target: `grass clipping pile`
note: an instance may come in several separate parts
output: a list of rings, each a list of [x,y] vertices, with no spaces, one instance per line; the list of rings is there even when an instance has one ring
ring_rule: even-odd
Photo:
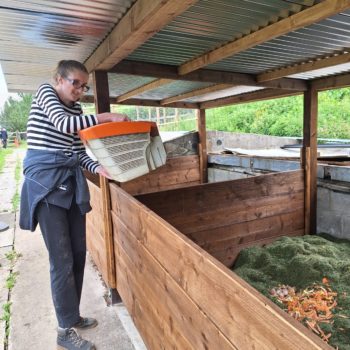
[[[233,268],[237,274],[318,335],[326,342],[335,348],[341,350],[350,350],[350,241],[344,240],[338,240],[325,235],[320,236],[284,237],[265,247],[252,247],[241,251]]]

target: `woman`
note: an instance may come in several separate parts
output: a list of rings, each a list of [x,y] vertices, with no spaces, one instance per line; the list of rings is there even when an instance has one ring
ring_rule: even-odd
[[[76,349],[90,350],[96,348],[92,343],[83,339],[77,334],[76,329],[85,329],[94,327],[98,324],[96,319],[81,317],[79,309],[84,273],[86,251],[85,214],[91,210],[89,202],[89,191],[81,167],[93,173],[107,175],[103,167],[89,157],[77,133],[80,130],[100,123],[125,121],[129,119],[125,115],[114,113],[105,113],[94,115],[83,115],[79,101],[84,92],[88,91],[88,73],[84,65],[79,62],[71,60],[59,61],[56,71],[54,86],[46,83],[40,86],[33,100],[27,126],[28,151],[24,160],[24,172],[25,178],[21,195],[20,228],[34,231],[38,222],[49,254],[51,288],[52,296],[58,323],[57,345],[62,348],[71,350]]]

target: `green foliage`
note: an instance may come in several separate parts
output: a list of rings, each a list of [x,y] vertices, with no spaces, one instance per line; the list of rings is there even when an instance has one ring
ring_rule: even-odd
[[[19,93],[18,95],[19,99],[14,99],[13,97],[9,97],[5,103],[3,111],[0,114],[0,124],[4,127],[8,129],[8,131],[26,131],[26,126],[31,105],[33,97],[31,94]]]
[[[291,136],[298,137],[302,136],[303,126],[303,96],[294,96],[284,98],[230,106],[207,110],[207,129],[212,130],[251,133],[279,136]],[[344,89],[331,90],[319,93],[318,102],[318,137],[323,138],[350,138],[350,88],[342,88]]]
[[[6,279],[6,285],[7,289],[11,291],[15,285],[17,276],[19,275],[19,272],[10,272],[10,273]]]
[[[12,268],[19,257],[20,258],[23,255],[20,253],[18,253],[14,250],[11,251],[5,254],[6,259],[10,261],[11,265]]]
[[[8,302],[2,305],[3,310],[3,314],[1,318],[0,319],[0,320],[5,321],[9,321],[10,317],[10,314],[11,302]]]
[[[1,320],[5,322],[5,337],[4,344],[6,347],[8,343],[8,339],[10,331],[10,327],[11,309],[11,302],[8,302],[2,305],[3,313],[0,319]]]
[[[181,120],[178,121],[180,122],[176,122],[168,123],[164,125],[158,125],[159,130],[162,131],[179,131],[179,130],[183,131],[187,131],[196,130],[197,126],[197,122],[195,118],[191,118],[193,119]]]
[[[20,181],[21,177],[22,167],[22,163],[18,157],[17,159],[15,171],[16,189],[15,193],[12,199],[13,211],[14,212],[16,212],[19,206],[20,201],[19,186]]]
[[[302,98],[301,96],[257,102],[252,103],[229,106],[208,110],[207,115],[207,128],[213,130],[230,131],[280,136],[301,136],[302,132],[303,119]]]
[[[303,128],[303,96],[293,96],[284,98],[256,102],[211,109],[207,111],[207,130],[213,130],[263,134],[268,135],[301,137]],[[325,138],[350,138],[350,88],[343,88],[319,93],[318,118],[318,137]],[[32,95],[21,93],[18,100],[10,97],[7,101],[0,115],[0,125],[4,126],[10,131],[25,131],[28,116],[32,99]],[[126,113],[132,120],[148,120],[150,116],[152,120],[157,121],[156,107],[139,107],[123,105],[111,105],[112,112]],[[165,125],[161,130],[193,130],[196,126],[195,122],[188,120],[189,110],[179,110],[179,123]],[[160,108],[160,117],[167,116],[175,116],[175,108]],[[85,113],[95,114],[95,108],[93,104],[83,104],[83,109]]]
[[[2,170],[5,165],[5,160],[6,156],[12,153],[13,151],[14,150],[10,148],[2,149],[4,148],[0,148],[0,172],[2,172]]]

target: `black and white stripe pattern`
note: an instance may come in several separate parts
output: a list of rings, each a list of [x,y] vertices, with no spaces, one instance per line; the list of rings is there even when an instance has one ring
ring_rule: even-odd
[[[78,153],[81,166],[95,174],[98,163],[94,162],[85,152],[85,148],[77,133],[78,131],[94,125],[99,124],[95,115],[83,115],[80,104],[76,103],[71,107],[66,106],[60,100],[56,92],[50,84],[45,84],[40,86],[32,103],[27,126],[27,135],[28,149],[36,149],[53,151],[58,150],[63,150],[68,156],[73,153]]]

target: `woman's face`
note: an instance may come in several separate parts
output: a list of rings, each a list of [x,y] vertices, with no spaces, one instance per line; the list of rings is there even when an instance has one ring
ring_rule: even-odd
[[[79,101],[82,96],[87,88],[88,78],[89,78],[88,74],[79,70],[73,70],[68,73],[66,77],[60,76],[57,82],[56,90],[58,93],[60,98],[64,103],[69,104]]]

